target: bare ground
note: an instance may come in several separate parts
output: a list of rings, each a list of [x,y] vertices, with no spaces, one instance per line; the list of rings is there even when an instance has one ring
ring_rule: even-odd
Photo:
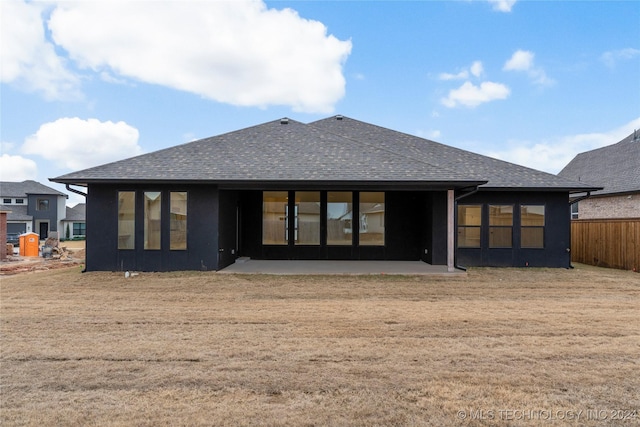
[[[466,277],[442,278],[396,276],[239,276],[210,273],[145,273],[126,279],[122,273],[80,273],[81,267],[1,277],[1,402],[0,425],[149,425],[417,425],[625,425],[640,425],[640,274],[579,265],[573,270],[543,269],[471,269]]]

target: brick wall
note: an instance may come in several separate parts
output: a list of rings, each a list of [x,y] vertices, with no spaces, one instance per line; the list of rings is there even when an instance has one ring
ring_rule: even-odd
[[[589,198],[579,202],[579,210],[578,219],[585,219],[637,218],[640,217],[640,193],[636,193],[631,195],[594,197]]]

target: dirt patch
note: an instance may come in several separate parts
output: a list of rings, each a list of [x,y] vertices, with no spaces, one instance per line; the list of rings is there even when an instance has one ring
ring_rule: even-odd
[[[123,273],[81,273],[76,268],[2,277],[1,414],[1,425],[408,425],[469,426],[492,425],[638,425],[639,420],[640,276],[636,273],[578,265],[574,270],[544,269],[471,269],[465,277],[443,278],[397,276],[297,276],[223,275],[211,272],[143,273],[126,279]]]
[[[66,248],[66,245],[60,245],[65,247],[65,259],[57,259],[38,257],[9,256],[0,263],[0,276],[17,275],[15,274],[46,271],[85,265],[85,253],[84,244],[77,249],[72,249]]]

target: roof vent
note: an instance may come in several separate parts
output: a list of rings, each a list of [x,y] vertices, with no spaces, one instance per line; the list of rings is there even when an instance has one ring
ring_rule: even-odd
[[[285,125],[289,123],[289,119],[285,117],[280,120],[280,124]]]
[[[640,134],[635,128],[634,130],[632,142],[636,142],[640,141]]]
[[[337,115],[336,118],[336,120],[340,120],[339,121],[343,120],[343,116],[341,115]]]

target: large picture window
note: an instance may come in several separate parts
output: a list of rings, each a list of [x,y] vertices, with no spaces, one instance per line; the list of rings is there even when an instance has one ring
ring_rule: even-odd
[[[161,192],[144,192],[144,250],[157,250],[161,249]]]
[[[352,245],[352,240],[353,232],[352,227],[353,205],[353,198],[351,192],[327,192],[327,245]]]
[[[458,247],[463,248],[480,248],[481,222],[482,205],[458,205],[458,226],[457,231],[458,243]]]
[[[82,222],[74,222],[73,225],[73,235],[76,236],[85,236],[86,234],[86,223]]]
[[[263,194],[263,230],[262,243],[265,245],[286,245],[288,241],[288,219],[287,217],[288,191],[265,191]]]
[[[359,241],[361,246],[384,246],[385,242],[385,203],[384,192],[360,192],[359,215]]]
[[[118,249],[123,250],[129,250],[134,249],[135,245],[135,192],[131,191],[120,191],[118,194]]]
[[[187,192],[170,192],[170,250],[187,250]]]
[[[489,248],[512,248],[513,219],[513,205],[489,205]]]
[[[312,192],[295,192],[295,216],[294,220],[295,226],[295,243],[302,245],[320,245],[320,192],[314,191]]]
[[[545,205],[522,205],[520,210],[521,222],[521,248],[544,248],[545,209]]]

